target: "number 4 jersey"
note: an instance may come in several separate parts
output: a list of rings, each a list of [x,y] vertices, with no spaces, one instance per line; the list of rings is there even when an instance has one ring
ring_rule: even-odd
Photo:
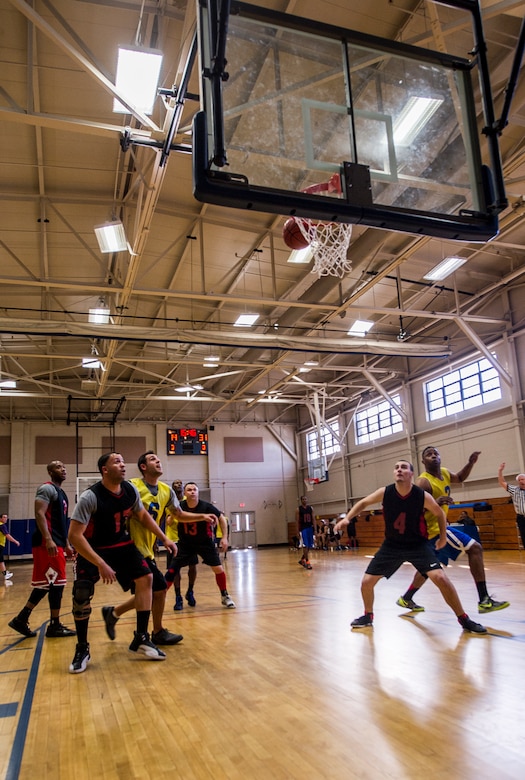
[[[404,546],[417,546],[424,540],[428,538],[426,522],[424,516],[424,504],[425,494],[423,490],[414,484],[411,491],[405,497],[399,494],[394,483],[386,486],[383,501],[383,513],[385,524],[385,538],[390,542]]]

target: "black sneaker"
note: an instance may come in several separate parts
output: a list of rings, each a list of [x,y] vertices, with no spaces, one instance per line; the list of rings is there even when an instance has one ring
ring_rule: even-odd
[[[49,638],[70,637],[76,635],[76,631],[71,629],[60,623],[50,623],[46,631],[45,637]]]
[[[480,634],[484,634],[488,633],[487,629],[482,625],[473,621],[467,616],[462,618],[458,618],[458,621],[464,630],[473,633]]]
[[[351,622],[351,627],[355,629],[368,628],[373,626],[373,619],[370,615],[366,614],[358,618],[357,618]]]
[[[113,606],[103,606],[102,609],[102,616],[104,620],[107,634],[111,641],[115,640],[116,633],[115,630],[116,622],[117,624],[119,618],[114,616],[113,611]]]
[[[134,631],[134,638],[128,650],[137,656],[140,656],[147,660],[158,661],[166,660],[166,654],[155,646],[155,644],[151,641],[148,633],[140,634]]]
[[[411,599],[406,599],[402,596],[397,599],[396,604],[401,607],[409,610],[415,612],[425,612],[425,607],[418,605]]]
[[[506,608],[510,606],[510,602],[506,601],[497,601],[490,596],[488,596],[478,603],[478,613],[487,613],[493,611],[501,610]]]
[[[193,592],[193,590],[188,590],[185,595],[187,602],[190,607],[195,607],[196,605],[196,601]]]
[[[156,632],[152,633],[151,637],[152,641],[155,645],[174,645],[182,641],[183,637],[182,635],[172,633],[165,628],[163,628]]]
[[[19,616],[16,616],[7,624],[16,631],[26,637],[32,637],[36,636],[36,632],[30,629],[29,625],[26,621],[25,623]]]
[[[183,600],[181,595],[177,596],[176,595],[176,599],[173,610],[177,611],[181,611],[183,608]]]
[[[72,662],[69,667],[69,672],[73,674],[81,673],[85,671],[88,663],[90,662],[90,649],[88,643],[77,643],[74,657]]]

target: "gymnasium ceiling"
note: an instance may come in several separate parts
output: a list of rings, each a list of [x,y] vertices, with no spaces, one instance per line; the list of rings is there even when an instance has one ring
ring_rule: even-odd
[[[119,421],[164,421],[183,424],[260,421],[304,423],[317,402],[326,416],[361,399],[395,390],[402,381],[428,373],[476,349],[484,351],[503,336],[523,327],[523,311],[501,304],[500,291],[516,302],[524,278],[525,80],[520,77],[501,144],[509,208],[500,215],[500,236],[485,245],[431,239],[359,226],[354,228],[349,251],[353,269],[342,278],[312,274],[311,267],[287,263],[290,251],[282,240],[283,217],[202,204],[192,196],[191,120],[199,105],[194,99],[183,102],[174,140],[177,146],[161,168],[159,150],[142,146],[123,151],[119,142],[126,125],[147,137],[164,140],[172,106],[158,97],[151,120],[160,129],[156,133],[139,119],[112,113],[117,46],[140,39],[164,51],[161,86],[179,85],[186,65],[195,23],[195,0],[0,0],[0,331],[1,381],[16,380],[16,389],[0,387],[0,420],[66,420],[68,414],[110,414],[119,406]],[[259,5],[379,36],[446,51],[459,27],[446,24],[439,5],[413,0],[267,0]],[[481,0],[496,114],[501,111],[525,9],[525,2]],[[92,228],[118,215],[124,223],[131,251],[101,254]],[[451,253],[469,259],[452,277],[433,285],[422,278],[428,270]],[[374,330],[351,351],[347,332],[355,319],[374,320]],[[109,326],[88,324],[88,312],[102,301],[112,312]],[[249,330],[232,327],[239,314],[255,310],[260,320]],[[199,94],[198,67],[194,66],[188,92]],[[84,368],[81,359],[94,355],[102,368]],[[444,356],[437,358],[418,354],[430,345]]]

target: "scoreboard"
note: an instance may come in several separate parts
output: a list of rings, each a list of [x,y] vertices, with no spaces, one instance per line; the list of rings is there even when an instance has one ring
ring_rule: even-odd
[[[184,428],[167,429],[167,455],[208,455],[208,435],[206,429]]]

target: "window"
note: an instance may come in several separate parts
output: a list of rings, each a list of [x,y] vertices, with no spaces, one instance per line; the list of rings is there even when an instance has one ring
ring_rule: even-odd
[[[334,434],[339,435],[339,420],[330,421],[330,428],[323,426],[319,430],[315,429],[306,433],[307,457],[308,461],[319,459],[321,455],[326,456],[335,454],[340,452],[340,446],[338,441]],[[319,438],[321,441],[321,450],[319,446]]]
[[[428,420],[435,420],[489,403],[501,399],[501,387],[498,373],[488,360],[484,358],[438,378],[425,384],[425,391]]]
[[[403,422],[401,417],[392,405],[388,401],[384,401],[357,413],[355,417],[355,432],[357,444],[365,444],[380,438],[392,435],[403,431]],[[392,400],[399,406],[401,406],[401,400],[400,395],[393,395]]]

